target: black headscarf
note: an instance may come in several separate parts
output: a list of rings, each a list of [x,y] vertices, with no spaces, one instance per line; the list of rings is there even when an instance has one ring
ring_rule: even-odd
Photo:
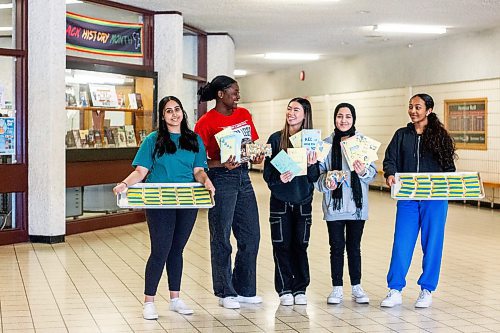
[[[332,142],[332,164],[332,170],[342,170],[342,165],[341,138],[346,136],[351,137],[355,135],[355,130],[356,114],[354,106],[348,103],[341,103],[336,106],[334,113],[334,122],[336,125],[336,118],[338,113],[341,108],[348,108],[351,112],[353,120],[352,128],[344,132],[335,127],[334,132],[334,136]],[[360,181],[358,175],[355,171],[351,171],[351,187],[356,208],[356,212],[359,217],[362,207],[362,191]],[[339,210],[342,206],[343,194],[342,187],[338,187],[332,192],[333,210]]]

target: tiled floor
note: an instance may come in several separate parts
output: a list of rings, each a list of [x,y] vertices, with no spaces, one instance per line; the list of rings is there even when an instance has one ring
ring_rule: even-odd
[[[259,174],[253,172],[254,185],[258,196],[261,220],[261,241],[258,265],[258,291],[264,298],[264,304],[243,307],[239,310],[229,310],[219,307],[212,293],[207,221],[206,211],[200,212],[198,220],[185,252],[185,263],[181,297],[196,310],[193,316],[184,316],[168,311],[168,295],[164,278],[157,299],[160,316],[158,321],[142,320],[141,307],[143,298],[144,266],[150,249],[147,228],[144,223],[67,237],[64,244],[48,245],[27,243],[0,247],[0,332],[234,332],[281,331],[296,332],[500,332],[500,212],[455,204],[450,206],[441,279],[432,308],[417,310],[412,306],[419,290],[416,284],[420,271],[421,251],[417,248],[408,278],[408,285],[403,294],[404,306],[391,309],[380,309],[379,303],[386,293],[385,275],[389,263],[394,222],[395,204],[386,193],[374,191],[370,193],[370,219],[366,226],[362,245],[363,257],[363,286],[372,299],[370,305],[357,305],[347,298],[341,306],[326,305],[326,297],[331,290],[330,279],[329,254],[326,226],[322,219],[319,193],[315,196],[313,230],[309,252],[312,281],[307,293],[309,301],[308,306],[280,307],[273,285],[273,265],[268,222],[268,191]],[[347,282],[344,290],[349,291],[350,287]],[[347,270],[343,278],[348,281]]]

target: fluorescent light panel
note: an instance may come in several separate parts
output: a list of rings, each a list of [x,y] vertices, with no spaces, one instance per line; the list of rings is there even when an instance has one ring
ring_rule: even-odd
[[[374,26],[373,30],[379,32],[387,32],[410,33],[414,33],[435,34],[443,34],[447,32],[446,27],[442,26],[426,25],[419,25],[397,24],[381,24]]]
[[[312,54],[290,53],[266,53],[264,56],[265,59],[278,60],[318,60],[320,55],[316,54]]]
[[[0,9],[9,9],[13,8],[13,4],[12,3],[8,3],[6,4],[0,4]],[[75,4],[82,3],[82,1],[78,0],[66,0],[66,4]]]
[[[233,73],[234,76],[243,76],[247,75],[247,71],[243,69],[235,69]]]
[[[11,27],[0,27],[0,32],[12,31],[14,29]]]

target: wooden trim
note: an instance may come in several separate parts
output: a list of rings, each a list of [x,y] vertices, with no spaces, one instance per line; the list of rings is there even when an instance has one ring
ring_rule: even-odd
[[[0,231],[0,246],[3,245],[13,244],[16,243],[27,242],[29,239],[27,231],[25,230],[13,229],[15,230],[6,230]]]
[[[183,73],[183,78],[185,79],[197,81],[201,82],[205,82],[207,81],[206,77],[203,77],[189,74],[185,73]]]
[[[20,49],[16,49],[0,48],[0,55],[3,56],[26,57],[24,56],[27,56],[27,51]]]
[[[154,15],[144,15],[143,19],[144,29],[144,50],[143,65],[152,71],[154,70]]]
[[[150,72],[154,72],[154,68],[150,66],[132,64],[102,60],[87,58],[72,56],[66,56],[66,68],[87,70],[90,71],[101,71],[99,72],[107,71],[101,68],[104,67],[114,70],[110,73],[117,73],[122,74],[124,69],[131,71],[143,73]],[[140,76],[142,75],[132,74],[131,75]]]
[[[147,14],[152,15],[156,12],[147,9],[130,5],[119,3],[114,1],[106,0],[85,0],[85,2],[87,2],[106,6],[113,7],[119,9],[126,10],[139,13],[142,14]]]
[[[201,78],[205,78],[204,82],[208,81],[207,80],[208,67],[207,54],[207,35],[205,34],[200,34],[198,37],[198,76]]]
[[[178,11],[155,11],[154,14],[157,15],[172,15],[176,14],[182,16],[182,13]]]
[[[103,161],[81,162],[72,162],[66,163],[66,187],[78,187],[82,186],[106,184],[116,183],[123,180],[125,178],[133,171],[133,167],[131,166],[132,160],[116,160],[112,161]]]
[[[28,175],[27,166],[24,164],[0,164],[0,193],[23,192],[27,192],[28,188]]]
[[[195,27],[187,24],[183,24],[184,28],[185,29],[195,33],[199,35],[207,36],[207,32],[198,28]]]
[[[146,220],[144,211],[133,211],[133,212],[110,214],[102,216],[85,219],[79,219],[74,221],[70,221],[66,223],[66,235],[70,235],[85,232],[108,228],[126,225],[136,223],[143,222]]]

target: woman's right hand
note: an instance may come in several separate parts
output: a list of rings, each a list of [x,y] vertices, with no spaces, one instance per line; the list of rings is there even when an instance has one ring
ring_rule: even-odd
[[[280,179],[283,183],[287,183],[291,181],[294,177],[293,173],[291,171],[287,171],[281,174],[280,175]]]
[[[386,184],[390,187],[396,183],[395,178],[393,175],[389,175],[391,176],[388,176],[386,180]]]

